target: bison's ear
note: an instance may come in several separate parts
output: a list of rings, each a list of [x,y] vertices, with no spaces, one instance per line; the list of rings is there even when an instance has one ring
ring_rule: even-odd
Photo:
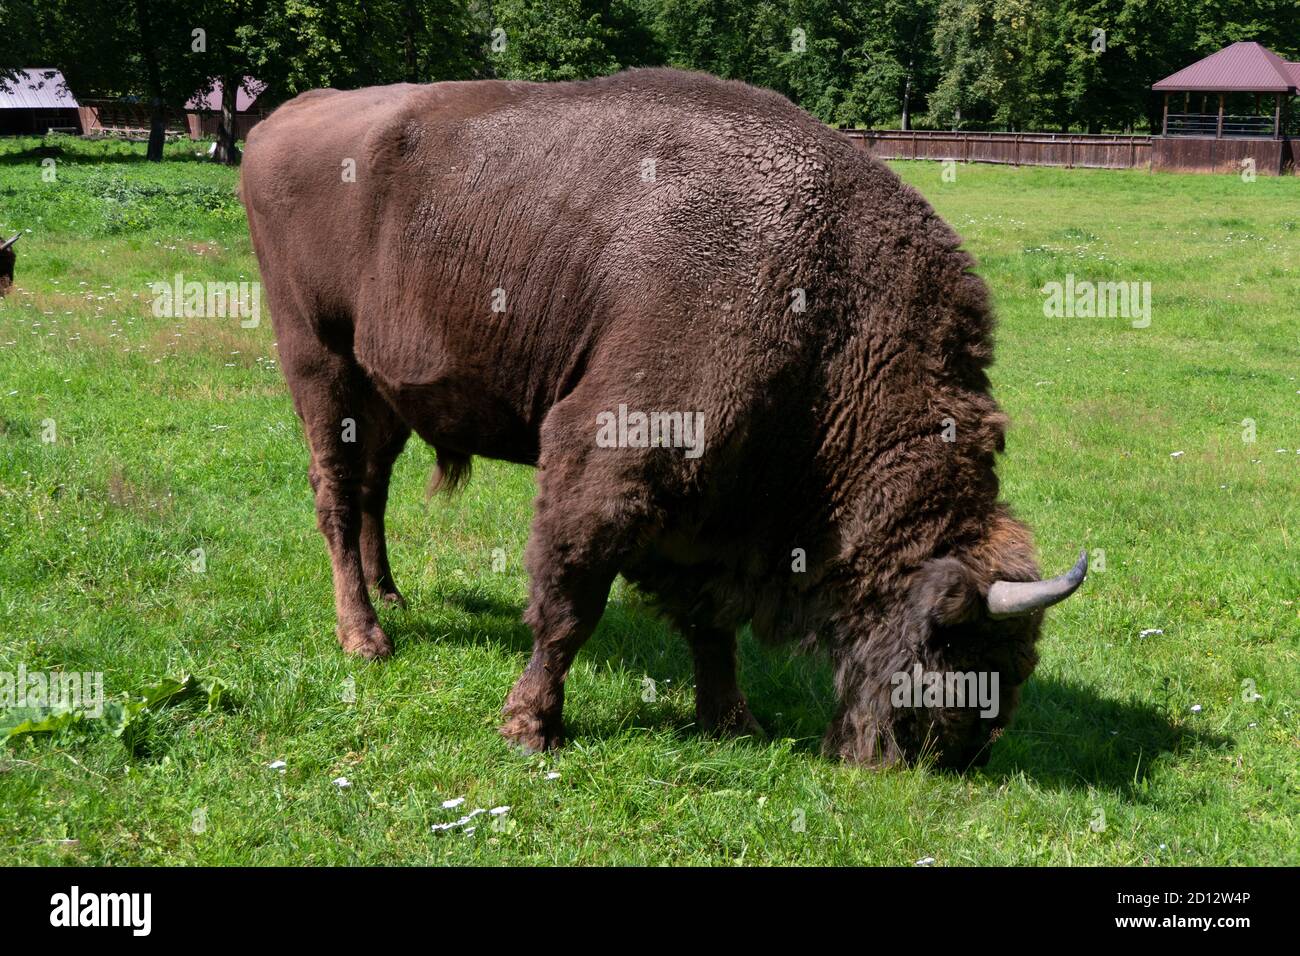
[[[968,566],[957,558],[950,556],[928,560],[912,577],[909,596],[911,607],[922,623],[930,627],[948,627],[973,619],[980,614],[983,598],[977,578]]]

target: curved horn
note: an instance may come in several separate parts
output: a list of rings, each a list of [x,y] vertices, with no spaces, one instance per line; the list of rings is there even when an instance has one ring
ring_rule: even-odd
[[[22,233],[20,232],[2,244],[0,244],[0,251],[4,251],[8,249],[21,237]]]
[[[1047,580],[1031,582],[996,581],[990,586],[987,597],[987,607],[990,618],[999,619],[1026,615],[1060,602],[1072,595],[1084,581],[1087,571],[1087,553],[1084,549],[1073,568],[1064,574]]]

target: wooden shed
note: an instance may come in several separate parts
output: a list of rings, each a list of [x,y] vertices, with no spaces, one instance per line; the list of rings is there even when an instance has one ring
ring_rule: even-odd
[[[43,135],[52,130],[75,133],[81,132],[77,101],[69,90],[62,74],[58,69],[42,67],[17,70],[15,78],[7,79],[0,75],[0,135]]]
[[[1300,81],[1300,63],[1286,61],[1258,43],[1238,41],[1152,85],[1154,90],[1163,93],[1163,118],[1161,135],[1153,139],[1152,169],[1240,171],[1252,162],[1258,173],[1279,174],[1295,166],[1290,132],[1292,107]]]
[[[220,79],[212,79],[210,91],[197,93],[185,104],[190,139],[215,138],[219,129],[223,88]],[[267,85],[254,77],[244,76],[241,80],[236,96],[235,139],[246,140],[249,131],[269,113],[269,107],[264,103]]]

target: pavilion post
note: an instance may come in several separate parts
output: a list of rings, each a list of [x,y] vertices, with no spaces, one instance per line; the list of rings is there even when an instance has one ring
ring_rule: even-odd
[[[1163,96],[1163,111],[1162,136],[1168,136],[1168,119],[1169,97],[1169,93],[1165,92]]]
[[[1223,130],[1225,102],[1225,93],[1218,93],[1218,108],[1217,121],[1216,138],[1222,138]]]
[[[1282,102],[1282,93],[1275,93],[1275,115],[1274,140],[1280,139]]]

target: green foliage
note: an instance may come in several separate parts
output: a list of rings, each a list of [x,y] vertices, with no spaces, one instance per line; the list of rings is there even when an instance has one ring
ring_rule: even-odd
[[[155,726],[150,719],[166,708],[193,702],[200,702],[210,714],[230,705],[229,689],[218,679],[202,680],[192,674],[179,678],[165,678],[133,694],[124,694],[120,698],[101,702],[101,715],[93,717],[81,711],[64,708],[21,708],[0,714],[0,743],[6,743],[28,735],[103,732],[121,741],[132,757],[149,753],[149,742],[155,735]]]
[[[179,108],[211,73],[204,55],[193,52],[193,32],[221,3],[217,0],[127,0],[121,4],[89,0],[0,0],[0,21],[6,25],[0,32],[0,68],[54,65],[63,72],[71,88],[82,97],[134,96],[145,102],[158,96],[167,107]]]
[[[152,227],[185,229],[198,220],[207,219],[243,228],[244,214],[231,182],[200,160],[206,149],[187,140],[168,145],[166,170],[151,178],[138,175],[142,158],[139,145],[112,141],[97,143],[66,137],[47,137],[39,147],[23,148],[34,140],[0,140],[0,164],[11,168],[14,181],[24,185],[3,198],[4,218],[32,229],[43,229],[51,217],[75,227],[83,237],[90,238],[135,232]],[[52,143],[57,151],[57,175],[53,182],[43,180],[38,149],[49,150]],[[112,162],[97,162],[109,154]]]
[[[1159,98],[1149,89],[1154,82],[1236,40],[1257,40],[1284,57],[1296,57],[1300,43],[1300,5],[1249,0],[1229,5],[1205,0],[940,0],[934,39],[938,76],[928,121],[935,126],[1024,130],[1084,130],[1156,128],[1161,114]]]
[[[490,45],[489,61],[497,77],[526,80],[564,80],[579,79],[612,73],[624,68],[658,62],[650,35],[642,24],[630,0],[497,0],[492,7],[492,29],[502,31],[494,37],[495,45]]]
[[[249,69],[284,95],[320,87],[350,88],[396,82],[425,82],[486,76],[487,21],[479,4],[455,0],[285,0],[274,5],[269,26],[262,31],[263,43]]]
[[[172,184],[150,183],[128,180],[119,170],[110,172],[95,172],[83,178],[79,185],[88,197],[101,203],[102,230],[106,235],[138,230],[157,220],[162,212],[176,217],[214,215],[227,221],[242,221],[244,213],[233,191],[223,185],[200,182],[189,182]]]
[[[136,0],[123,11],[93,0],[0,0],[0,14],[28,29],[0,32],[0,74],[8,67],[49,63],[62,67],[72,87],[84,96],[160,96],[174,108],[214,77],[253,75],[270,84],[272,100],[313,88],[496,77],[526,80],[568,80],[602,75],[633,66],[669,64],[778,89],[830,125],[897,126],[905,110],[913,122],[936,127],[1063,130],[1142,129],[1158,124],[1161,111],[1151,83],[1232,41],[1256,39],[1285,57],[1300,57],[1300,4],[1288,0],[692,0]],[[207,31],[207,51],[194,53],[191,34],[197,24]]]
[[[923,100],[931,61],[929,43],[934,7],[934,0],[866,2],[857,0],[795,0],[787,5],[757,0],[660,0],[650,4],[655,31],[669,64],[763,85],[784,93],[829,124],[866,125],[895,122],[902,108],[904,90],[910,85],[913,113]]]

